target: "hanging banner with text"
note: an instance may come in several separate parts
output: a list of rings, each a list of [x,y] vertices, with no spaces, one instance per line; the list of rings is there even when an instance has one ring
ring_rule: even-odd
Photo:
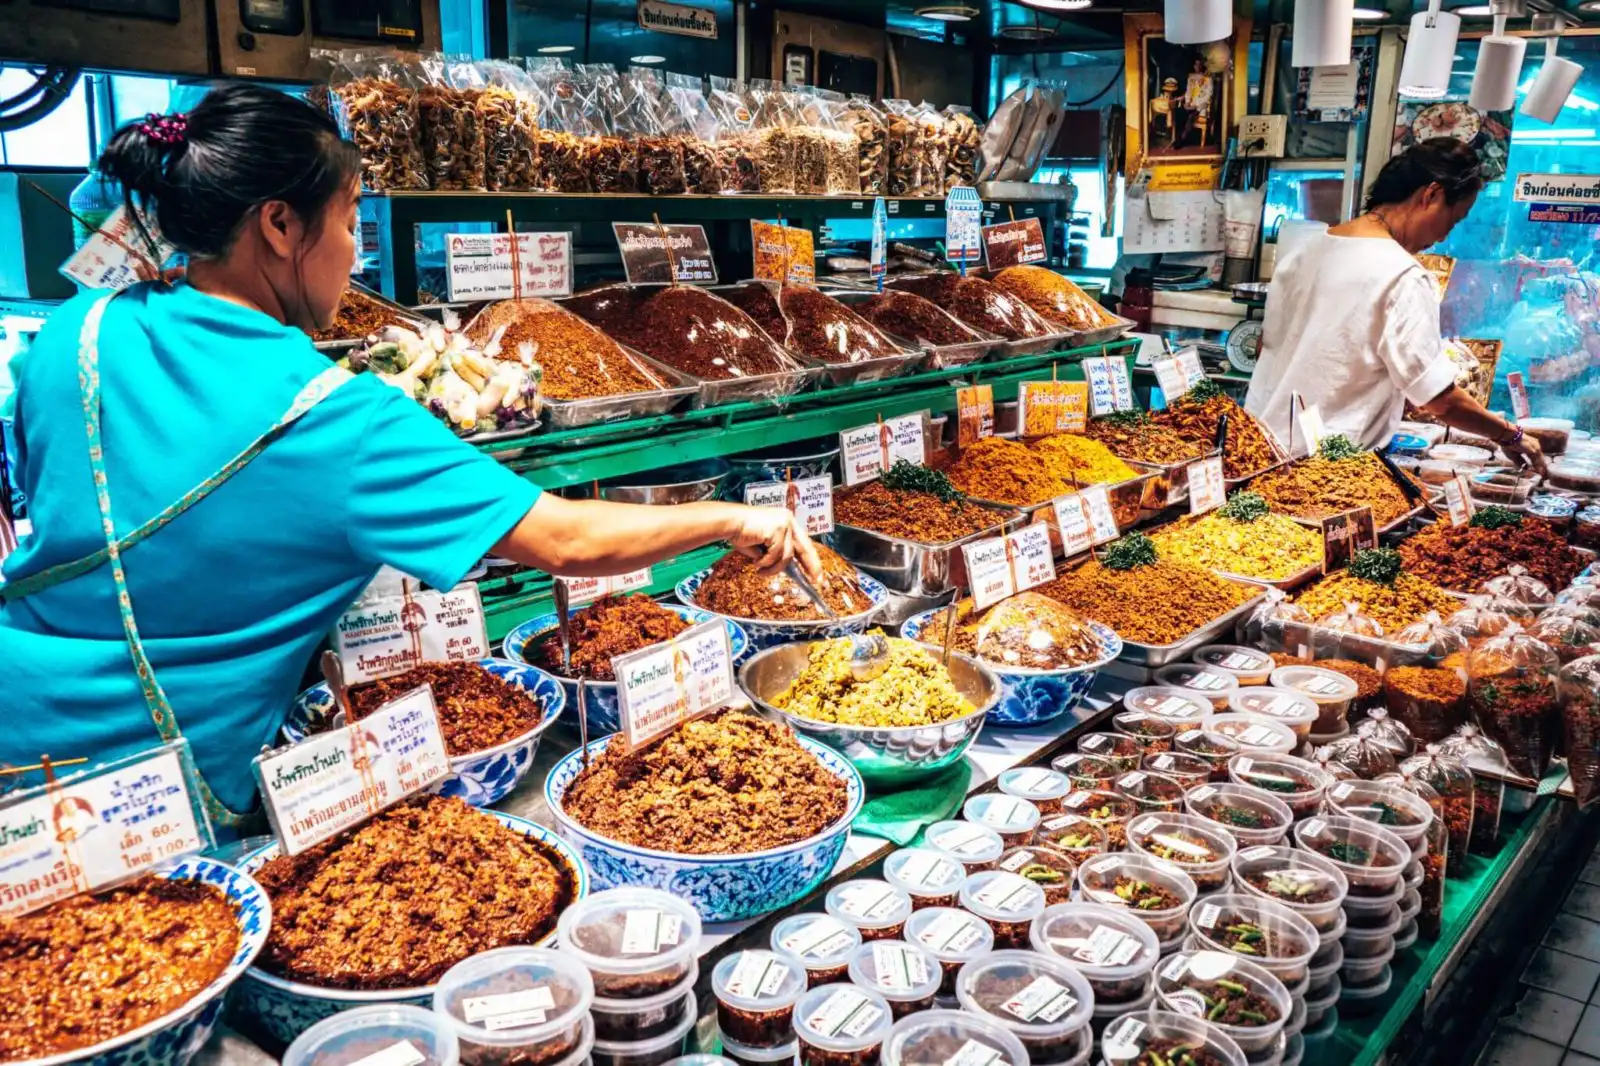
[[[833,513],[833,481],[831,475],[794,480],[754,483],[744,486],[744,501],[748,506],[784,507],[798,519],[808,536],[817,536],[834,531],[835,527]]]
[[[900,460],[921,467],[927,461],[924,440],[928,412],[924,411],[840,432],[841,464],[844,485],[852,487],[877,478]]]
[[[1600,205],[1600,175],[1536,173],[1518,174],[1514,188],[1514,199],[1519,202],[1539,202],[1555,204],[1587,204]]]
[[[572,259],[571,234],[564,233],[519,233],[515,235],[516,256],[511,234],[447,234],[445,243],[447,289],[449,301],[472,301],[571,295],[572,287]]]
[[[812,284],[815,280],[815,258],[813,234],[807,229],[777,225],[751,220],[751,231],[753,255],[753,277],[757,279],[794,284]]]
[[[964,387],[957,390],[957,448],[964,448],[994,434],[994,406],[992,385],[980,385]]]
[[[980,611],[1014,594],[1049,582],[1055,575],[1053,551],[1048,526],[1035,522],[1009,535],[962,545],[975,611]]]
[[[1082,363],[1090,391],[1090,410],[1093,417],[1101,417],[1115,412],[1136,409],[1134,394],[1126,360],[1120,357],[1112,356],[1085,359]]]
[[[735,690],[731,649],[725,624],[719,618],[693,627],[668,641],[611,659],[618,687],[621,731],[630,750],[635,750],[683,723],[719,709],[732,700]]]
[[[1088,382],[1041,381],[1019,383],[1019,417],[1024,437],[1046,436],[1061,433],[1082,433],[1086,429],[1088,413],[1089,387]]]
[[[620,575],[607,577],[557,578],[568,590],[569,602],[575,604],[592,602],[604,596],[622,595],[648,587],[653,583],[652,569],[647,568]]]
[[[285,854],[293,856],[368,819],[402,799],[423,790],[450,775],[449,759],[430,686],[422,685],[380,707],[358,721],[310,737],[297,744],[258,756],[253,765],[269,820]]]
[[[632,284],[668,283],[674,279],[669,271],[668,247],[671,251],[671,263],[679,283],[715,283],[718,278],[704,226],[678,224],[658,226],[652,223],[612,223],[622,259],[626,280]]]
[[[402,673],[426,662],[475,662],[489,655],[490,647],[480,595],[476,583],[465,582],[448,592],[430,590],[360,603],[340,617],[332,635],[334,649],[338,653],[348,685]]]
[[[980,263],[984,255],[981,230],[982,202],[974,188],[957,185],[948,192],[946,199],[945,258],[949,262]]]
[[[1064,554],[1069,557],[1088,551],[1094,547],[1115,540],[1120,534],[1110,502],[1108,488],[1104,485],[1095,485],[1077,493],[1058,498],[1053,504]]]
[[[1024,218],[981,228],[986,263],[992,270],[1044,261],[1047,257],[1041,222],[1038,218]]]

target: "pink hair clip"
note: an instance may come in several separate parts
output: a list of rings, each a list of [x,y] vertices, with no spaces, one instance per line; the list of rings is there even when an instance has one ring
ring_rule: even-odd
[[[185,142],[187,131],[187,120],[185,114],[161,115],[149,113],[138,128],[142,133],[159,143],[171,147]]]

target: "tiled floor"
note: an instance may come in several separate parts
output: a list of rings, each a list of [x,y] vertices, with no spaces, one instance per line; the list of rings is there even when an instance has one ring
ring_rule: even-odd
[[[1600,1066],[1600,853],[1592,856],[1522,976],[1520,998],[1500,1017],[1492,1040],[1478,1061],[1478,1066]]]

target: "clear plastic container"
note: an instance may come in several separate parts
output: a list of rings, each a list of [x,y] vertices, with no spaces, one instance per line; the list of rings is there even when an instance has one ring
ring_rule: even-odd
[[[946,820],[932,823],[924,832],[924,846],[961,862],[969,873],[994,868],[1007,847],[997,831],[962,820]]]
[[[1342,994],[1342,982],[1335,975],[1324,989],[1314,990],[1314,994],[1306,998],[1307,1010],[1306,1026],[1301,1034],[1309,1041],[1315,1041],[1319,1044],[1336,1029],[1338,1022],[1337,1007]]]
[[[1023,951],[997,951],[964,967],[955,987],[962,1010],[991,1020],[1014,1033],[1028,1052],[1031,1063],[1040,1066],[1070,1062],[1079,1050],[1095,1004],[1095,995],[1087,979],[1071,965],[1054,955]]]
[[[1369,926],[1359,926],[1352,922],[1341,941],[1345,954],[1345,966],[1354,961],[1362,961],[1372,959],[1392,949],[1394,937],[1405,923],[1398,905],[1392,905]]]
[[[1089,902],[1075,902],[1049,906],[1031,926],[1029,941],[1036,952],[1060,957],[1082,974],[1093,989],[1096,1004],[1130,1003],[1146,994],[1150,974],[1160,955],[1160,944],[1151,928],[1126,909]]]
[[[957,1010],[934,1010],[911,1015],[897,1022],[882,1047],[881,1066],[944,1066],[954,1058],[959,1066],[964,1063],[982,1063],[993,1066],[1028,1066],[1029,1060],[1026,1050],[1016,1035],[994,1022],[979,1015]]]
[[[770,1048],[757,1048],[741,1044],[719,1030],[716,1034],[722,1046],[722,1054],[738,1066],[793,1066],[798,1052],[798,1041],[792,1041],[788,1044]]]
[[[1348,881],[1337,865],[1317,854],[1286,845],[1260,845],[1240,849],[1231,866],[1233,883],[1239,890],[1280,904],[1307,920],[1322,935],[1341,927],[1344,919],[1341,907],[1348,892]]]
[[[1420,894],[1417,889],[1408,886],[1399,905],[1400,914],[1403,922],[1411,922],[1421,910],[1421,901]]]
[[[1229,671],[1195,663],[1176,663],[1154,671],[1153,679],[1157,685],[1179,689],[1209,701],[1214,710],[1226,707],[1229,694],[1237,690],[1240,684],[1238,677]]]
[[[1190,910],[1189,924],[1200,950],[1222,951],[1245,955],[1289,986],[1307,979],[1310,961],[1321,946],[1318,931],[1303,917],[1288,908],[1256,895],[1239,892],[1222,892],[1203,898]]]
[[[1141,813],[1182,811],[1185,787],[1175,778],[1165,775],[1136,769],[1123,775],[1113,783],[1113,790],[1133,801]]]
[[[1272,686],[1299,692],[1317,702],[1319,715],[1311,731],[1316,734],[1332,733],[1347,722],[1349,708],[1359,691],[1359,685],[1352,679],[1335,671],[1310,666],[1292,665],[1280,668],[1272,673],[1270,680]]]
[[[827,913],[857,929],[864,941],[900,938],[906,919],[913,911],[911,897],[903,890],[883,880],[857,879],[842,883],[829,890],[824,899],[824,907]]]
[[[624,886],[595,893],[569,906],[558,920],[557,947],[581,961],[593,976],[595,995],[611,1000],[655,996],[680,984],[691,968],[697,965],[701,935],[701,921],[695,909],[681,899],[661,890]]]
[[[1414,850],[1426,838],[1434,819],[1433,810],[1427,801],[1395,784],[1375,781],[1348,781],[1334,784],[1327,793],[1326,806],[1330,813],[1359,818],[1387,828]]]
[[[699,1053],[684,1055],[670,1061],[666,1066],[733,1066],[730,1060],[718,1055]]]
[[[595,1000],[592,977],[580,959],[554,950],[512,947],[492,950],[467,958],[444,973],[435,984],[432,1000],[433,1011],[454,1030],[465,1063],[515,1061],[537,1050],[542,1062],[563,1057],[577,1046],[583,1034],[583,1021]]]
[[[1108,840],[1105,828],[1086,818],[1075,815],[1060,815],[1043,820],[1037,835],[1039,840],[1066,855],[1079,865],[1094,856],[1105,853],[1108,849]]]
[[[1217,824],[1191,815],[1167,813],[1144,815],[1131,822],[1128,829],[1129,845],[1134,851],[1178,866],[1193,879],[1200,892],[1205,893],[1226,887],[1229,865],[1237,848],[1234,838]]]
[[[697,1022],[697,1013],[690,1009],[673,1030],[650,1039],[627,1042],[611,1042],[596,1040],[590,1052],[591,1066],[662,1066],[682,1055],[685,1042]]]
[[[1305,1017],[1305,1011],[1303,1001],[1296,1001],[1296,1012],[1294,1016],[1300,1028],[1292,1033],[1287,1033],[1283,1053],[1278,1066],[1300,1066],[1304,1058],[1306,1047],[1304,1038],[1301,1031],[1304,1027]]]
[[[1392,922],[1394,912],[1406,892],[1401,881],[1379,895],[1348,895],[1343,905],[1351,928],[1363,928],[1381,927]]]
[[[1269,686],[1240,689],[1229,698],[1229,711],[1242,714],[1260,716],[1271,720],[1289,729],[1301,741],[1310,736],[1312,728],[1320,714],[1319,706],[1311,697],[1298,691]]]
[[[1163,960],[1156,972],[1156,992],[1162,1009],[1201,1017],[1233,1039],[1247,1055],[1270,1049],[1281,1033],[1293,1006],[1286,988],[1278,978],[1256,964],[1234,954],[1215,951],[1181,952]]]
[[[1230,779],[1235,783],[1245,785],[1273,795],[1287,805],[1299,819],[1316,813],[1331,782],[1326,773],[1313,763],[1293,756],[1281,755],[1241,754],[1230,760],[1228,766]]]
[[[1137,807],[1131,799],[1107,790],[1080,790],[1071,794],[1063,800],[1064,812],[1068,815],[1076,815],[1087,819],[1102,827],[1107,835],[1107,849],[1114,851],[1121,850],[1127,847],[1127,823],[1137,814]]]
[[[1286,1036],[1293,1037],[1298,1034],[1304,1029],[1307,1011],[1304,996],[1291,996],[1293,1004],[1290,1017],[1286,1023],[1284,1031]]]
[[[794,1028],[801,1066],[869,1066],[876,1061],[882,1044],[892,1028],[891,1006],[882,996],[868,988],[841,983],[818,986],[801,997],[794,1010]]]
[[[1302,848],[1324,856],[1344,873],[1355,895],[1380,896],[1393,890],[1412,857],[1408,845],[1388,830],[1359,819],[1333,815],[1309,819],[1294,826],[1296,843]]]
[[[456,1066],[460,1061],[458,1038],[448,1019],[423,1008],[406,1005],[374,1005],[351,1009],[322,1020],[306,1029],[286,1050],[282,1062],[288,1066],[351,1066],[371,1056],[382,1056],[397,1062],[416,1063],[420,1066]]]
[[[1154,1009],[1156,1002],[1153,976],[1147,981],[1144,991],[1137,999],[1126,1002],[1102,1002],[1097,999],[1092,1015],[1091,1030],[1098,1035],[1103,1033],[1108,1025],[1118,1017],[1127,1014],[1142,1013]]]
[[[931,908],[915,912],[907,921],[905,935],[907,942],[919,944],[928,950],[940,964],[943,975],[939,991],[940,996],[954,996],[957,974],[965,964],[990,953],[994,947],[994,933],[989,923],[966,911],[953,908]]]
[[[1165,775],[1179,782],[1186,792],[1208,782],[1212,775],[1212,765],[1201,757],[1181,752],[1166,751],[1146,755],[1140,769]]]
[[[1211,780],[1218,782],[1227,781],[1228,762],[1241,751],[1240,745],[1233,739],[1196,725],[1179,733],[1174,742],[1175,752],[1191,755],[1205,760],[1212,768]]]
[[[855,984],[871,990],[886,1000],[895,1020],[913,1012],[934,1008],[933,1000],[942,982],[943,972],[936,957],[920,944],[901,940],[881,940],[862,945],[850,958],[848,966],[849,979]]]
[[[1291,728],[1275,719],[1265,716],[1240,713],[1226,713],[1212,716],[1204,724],[1205,729],[1233,739],[1245,753],[1288,754],[1294,751],[1302,742]]]
[[[1197,664],[1232,674],[1241,687],[1265,686],[1276,665],[1270,655],[1262,651],[1238,645],[1209,645],[1196,651],[1191,658]]]
[[[928,907],[950,907],[956,904],[960,887],[968,874],[964,864],[938,851],[925,848],[904,848],[890,854],[884,861],[884,881],[904,892],[911,898],[913,909]]]
[[[1044,892],[1047,905],[1068,900],[1071,895],[1078,862],[1067,853],[1047,844],[1036,843],[1020,848],[1010,849],[1002,858],[999,865],[1000,870],[1018,874],[1038,885]]]
[[[1148,926],[1158,942],[1164,944],[1180,938],[1186,929],[1188,913],[1199,892],[1195,882],[1184,870],[1144,855],[1134,854],[1113,854],[1096,857],[1079,866],[1077,886],[1081,901],[1126,911]]]
[[[800,965],[773,952],[761,950],[746,950],[725,957],[718,962],[712,972],[712,989],[717,1001],[718,1024],[721,1031],[739,1044],[757,1048],[773,1048],[793,1043],[792,1016],[795,1005],[806,988],[805,971]]]
[[[1232,784],[1206,784],[1189,792],[1185,797],[1185,806],[1188,813],[1220,825],[1235,838],[1239,848],[1277,844],[1283,840],[1294,820],[1294,814],[1286,804],[1269,794],[1248,786]]]
[[[849,957],[863,942],[860,932],[853,926],[830,915],[811,912],[793,915],[780,921],[773,928],[770,939],[770,949],[805,968],[809,987],[846,980]]]
[[[988,922],[994,933],[996,946],[1003,949],[1022,946],[1027,944],[1029,925],[1046,907],[1044,892],[1040,886],[1020,875],[1001,870],[972,874],[964,884],[960,894],[960,903],[963,908]]]
[[[1394,945],[1397,953],[1413,946],[1419,938],[1420,932],[1417,921],[1413,918],[1407,921],[1400,931],[1395,934]]]
[[[999,833],[1007,848],[1021,846],[1031,843],[1042,816],[1039,808],[1027,800],[997,792],[983,793],[970,797],[963,806],[963,817],[970,822],[988,827]]]
[[[1122,771],[1120,761],[1081,751],[1059,756],[1052,760],[1051,768],[1067,777],[1076,789],[1106,789]]]
[[[1348,933],[1345,941],[1346,957],[1340,972],[1341,982],[1346,992],[1353,988],[1363,988],[1381,980],[1395,954],[1394,938],[1392,934],[1384,938],[1376,952],[1365,957],[1357,958],[1352,956]]]
[[[614,1000],[595,997],[590,1012],[596,1040],[609,1043],[627,1043],[652,1039],[671,1031],[680,1024],[685,1016],[697,1016],[693,985],[698,976],[698,965],[683,984],[658,995],[636,999]]]
[[[1314,999],[1331,983],[1337,983],[1338,979],[1337,974],[1343,964],[1344,954],[1342,943],[1338,940],[1332,940],[1324,943],[1313,957],[1308,972],[1310,980],[1310,985],[1306,995],[1307,999]]]
[[[1158,1062],[1172,1063],[1183,1051],[1189,1051],[1197,1063],[1213,1063],[1217,1066],[1248,1066],[1246,1056],[1237,1043],[1219,1029],[1187,1014],[1163,1010],[1124,1013],[1108,1022],[1101,1039],[1102,1057],[1107,1066],[1145,1066]]]
[[[1019,767],[1002,771],[997,780],[997,786],[1002,793],[1031,802],[1044,816],[1060,813],[1062,799],[1074,789],[1074,784],[1063,774],[1053,769],[1042,767]]]
[[[1113,764],[1119,772],[1127,772],[1137,768],[1144,753],[1144,747],[1135,739],[1116,732],[1095,732],[1085,734],[1078,739],[1077,748],[1080,753],[1103,759]]]
[[[1113,715],[1112,729],[1120,734],[1133,737],[1147,753],[1169,752],[1180,725],[1170,719],[1162,718],[1139,711],[1124,711]]]
[[[1180,724],[1197,722],[1215,710],[1209,698],[1185,689],[1163,685],[1134,687],[1122,697],[1125,710],[1143,713]]]
[[[1382,1009],[1383,1000],[1392,985],[1392,969],[1386,965],[1381,968],[1364,983],[1355,983],[1347,980],[1343,980],[1338,1009],[1342,1015],[1354,1017],[1372,1014]]]

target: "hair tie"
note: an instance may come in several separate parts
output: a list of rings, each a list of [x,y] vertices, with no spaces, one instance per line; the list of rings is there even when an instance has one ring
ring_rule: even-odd
[[[139,131],[158,143],[172,148],[185,142],[187,134],[187,117],[183,114],[161,115],[149,112],[138,127]]]

